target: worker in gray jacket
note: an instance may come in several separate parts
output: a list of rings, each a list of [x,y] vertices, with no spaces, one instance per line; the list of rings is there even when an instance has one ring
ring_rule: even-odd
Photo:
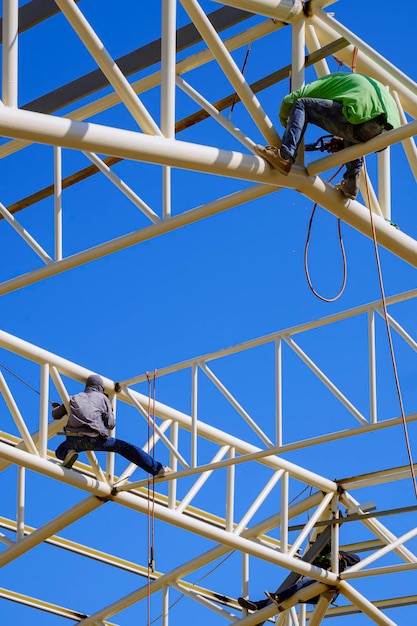
[[[104,393],[104,385],[103,380],[99,375],[93,374],[88,376],[84,391],[70,397],[70,412],[65,430],[66,438],[56,449],[56,457],[63,461],[63,466],[70,469],[78,457],[78,452],[91,450],[117,453],[156,477],[162,477],[172,472],[170,468],[161,464],[144,451],[136,446],[122,440],[110,437],[108,431],[113,429],[115,425],[115,418],[110,401]],[[57,419],[64,417],[67,413],[65,405],[53,402],[52,418]]]

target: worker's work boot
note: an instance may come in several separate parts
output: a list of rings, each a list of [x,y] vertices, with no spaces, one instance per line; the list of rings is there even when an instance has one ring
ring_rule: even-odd
[[[62,463],[62,466],[68,469],[72,468],[73,465],[78,458],[78,453],[74,450],[69,450],[66,455]]]
[[[262,157],[273,167],[283,174],[287,176],[290,171],[293,164],[293,159],[291,158],[285,159],[281,154],[280,149],[274,146],[262,146],[258,144],[254,146],[254,148],[257,154]]]
[[[263,608],[269,604],[269,600],[253,601],[239,596],[238,601],[239,605],[244,608],[254,611],[259,610]]]
[[[341,182],[335,185],[335,188],[342,192],[345,197],[355,200],[358,194],[359,190],[359,174],[354,175],[356,176],[345,178],[343,178]]]

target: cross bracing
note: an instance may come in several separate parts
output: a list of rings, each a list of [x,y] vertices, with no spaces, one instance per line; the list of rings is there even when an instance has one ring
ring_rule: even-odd
[[[86,1],[29,2],[19,8],[14,0],[3,2],[3,75],[0,132],[6,139],[0,147],[6,181],[8,168],[36,169],[36,182],[17,189],[5,189],[0,208],[4,237],[13,236],[19,263],[2,263],[1,294],[6,294],[265,196],[276,199],[284,187],[317,203],[368,237],[372,237],[368,208],[373,210],[378,244],[415,267],[415,234],[391,226],[398,217],[389,155],[407,160],[407,176],[415,177],[415,83],[332,16],[329,1],[270,3],[252,0],[218,8],[219,3],[163,0],[160,38],[127,54],[111,56],[111,43],[100,39]],[[317,581],[312,591],[325,591],[329,582],[337,584],[343,598],[341,607],[331,607],[325,594],[313,612],[293,597],[276,623],[318,625],[325,618],[363,614],[377,624],[393,624],[389,609],[415,605],[415,596],[395,590],[395,575],[414,575],[416,558],[412,546],[415,533],[411,507],[394,505],[385,517],[361,511],[360,504],[389,482],[410,482],[410,467],[384,456],[380,472],[363,471],[344,479],[324,464],[318,472],[284,457],[311,447],[375,436],[386,428],[396,434],[402,428],[397,406],[393,407],[393,391],[379,388],[379,374],[387,368],[386,349],[379,346],[382,306],[379,300],[345,313],[293,327],[236,346],[162,368],[156,376],[163,399],[156,404],[155,436],[142,444],[149,450],[157,442],[178,472],[166,483],[156,483],[155,517],[162,528],[182,529],[202,539],[200,551],[174,567],[168,558],[160,571],[152,572],[150,590],[144,580],[85,611],[74,598],[54,599],[46,588],[41,597],[2,587],[0,597],[61,618],[87,624],[123,623],[130,608],[143,623],[148,595],[158,603],[161,624],[175,623],[174,600],[200,607],[220,623],[259,624],[259,615],[243,615],[233,592],[188,581],[188,577],[224,556],[242,559],[241,594],[268,563],[279,565],[280,570],[308,573]],[[147,517],[148,483],[130,466],[116,470],[111,454],[104,462],[91,453],[71,471],[62,469],[48,442],[64,425],[48,422],[50,393],[65,401],[90,371],[3,332],[2,345],[15,365],[23,356],[40,387],[39,411],[28,410],[14,379],[5,371],[0,380],[5,423],[0,440],[0,467],[18,501],[14,513],[0,519],[3,567],[46,544],[144,577],[146,558],[129,562],[108,550],[99,550],[57,535],[82,520],[106,515],[110,505],[133,512],[142,520]],[[252,153],[255,142],[279,143],[278,128],[267,111],[268,89],[277,85],[285,94],[290,75],[293,85],[302,84],[305,70],[319,76],[331,70],[333,54],[349,68],[357,50],[356,69],[387,83],[398,103],[404,126],[362,146],[296,166],[287,180]],[[94,70],[77,69],[76,78],[25,98],[26,87],[17,70],[17,53],[27,30],[35,36],[44,19],[58,24],[69,52],[76,39],[94,61]],[[349,319],[364,326],[362,356],[357,363],[364,373],[361,390],[347,388],[330,355],[311,353],[307,334]],[[306,565],[298,558],[311,538],[328,522],[332,522],[334,544],[351,547],[363,556],[360,566],[340,576]],[[83,182],[90,193],[105,185],[114,194],[117,217],[109,219],[107,235],[99,239],[77,231],[66,218],[83,197]],[[285,377],[297,361],[300,392],[310,385],[321,386],[320,398],[329,398],[328,420],[316,415],[306,433],[292,429]],[[228,382],[227,360],[264,348],[271,353],[256,359],[248,374],[248,386],[261,374],[260,396],[264,393],[266,379],[273,380],[270,406],[244,400]],[[148,399],[143,392],[144,373],[121,382],[121,393],[113,394],[114,380],[105,379],[122,422],[133,420],[132,440],[144,431]],[[360,201],[345,201],[326,181],[327,171],[362,153],[370,159]],[[81,495],[81,502],[66,505],[64,497],[38,525],[27,524],[33,481],[39,478],[38,498],[54,483]],[[284,63],[279,55],[272,67],[257,63],[256,75],[247,79],[234,57],[257,42],[275,47],[282,39],[291,52]],[[412,370],[416,342],[394,307],[415,297],[413,292],[389,298],[389,322]],[[199,174],[209,192],[184,200],[175,181],[178,170]],[[177,397],[170,397],[169,374],[180,378],[188,395],[187,411],[175,409]],[[363,581],[368,577],[380,579],[380,597],[369,596]],[[202,121],[222,130],[218,142],[208,141]],[[259,475],[257,490],[241,490],[249,474]],[[217,410],[216,393],[226,405],[230,423]],[[294,505],[291,498],[307,487],[313,493]],[[160,185],[160,198],[150,194],[144,180]],[[213,501],[204,490],[213,485],[222,496]],[[211,73],[219,83],[215,90],[204,79]],[[356,529],[349,543],[343,538],[348,528]],[[272,619],[274,608],[263,611],[262,618]],[[407,412],[407,423],[415,421],[415,413]],[[354,499],[352,490],[360,489],[360,498]],[[232,117],[224,113],[234,103]],[[394,522],[401,511],[401,528]],[[217,544],[207,551],[206,540]],[[190,608],[188,623],[197,609]]]

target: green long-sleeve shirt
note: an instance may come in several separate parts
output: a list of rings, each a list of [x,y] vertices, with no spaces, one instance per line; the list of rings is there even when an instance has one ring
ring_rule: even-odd
[[[300,98],[319,98],[340,101],[343,105],[343,114],[350,123],[359,124],[378,117],[382,115],[387,124],[387,128],[398,128],[401,124],[398,109],[395,101],[386,87],[376,80],[367,76],[356,73],[335,72],[324,76],[287,95],[283,100],[280,108],[279,117],[283,127],[287,125],[290,110],[294,102]]]

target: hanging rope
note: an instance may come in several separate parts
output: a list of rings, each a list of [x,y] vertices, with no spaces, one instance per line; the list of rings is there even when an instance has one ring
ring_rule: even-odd
[[[249,54],[251,50],[252,42],[249,42],[248,46],[242,66],[241,73],[243,77],[245,75],[244,74],[249,56]],[[233,100],[229,114],[229,118],[229,122],[232,116],[234,108],[238,100],[238,97],[236,92],[235,92]]]
[[[389,347],[396,388],[400,409],[406,446],[415,495],[417,499],[417,485],[411,449],[408,432],[403,402],[395,356],[392,338],[391,329],[389,322],[382,273],[375,227],[371,205],[367,174],[366,171],[366,162],[364,157],[364,169],[366,176],[366,188],[373,242],[375,254],[383,311],[383,315],[385,322]]]
[[[343,264],[343,276],[342,285],[337,295],[331,298],[327,298],[319,294],[314,287],[310,276],[308,260],[308,253],[312,227],[314,217],[317,207],[317,203],[315,203],[311,214],[309,223],[304,251],[304,266],[307,282],[310,289],[315,296],[322,301],[330,303],[336,301],[343,293],[346,287],[347,273],[347,268],[346,255],[343,240],[341,229],[341,221],[339,217],[338,221],[338,228],[339,242]],[[327,182],[331,182],[338,174],[341,170],[343,166],[341,166],[331,177]]]
[[[151,575],[155,570],[155,557],[154,553],[155,537],[155,489],[154,476],[148,478],[148,568],[147,572],[148,578],[148,583],[147,587],[148,593],[148,626],[151,624]],[[148,405],[147,409],[148,419],[148,442],[152,443],[152,458],[155,458],[155,443],[154,439],[155,433],[153,424],[155,423],[151,417],[155,415],[156,391],[156,371],[155,369],[152,378],[146,373],[148,384]]]

